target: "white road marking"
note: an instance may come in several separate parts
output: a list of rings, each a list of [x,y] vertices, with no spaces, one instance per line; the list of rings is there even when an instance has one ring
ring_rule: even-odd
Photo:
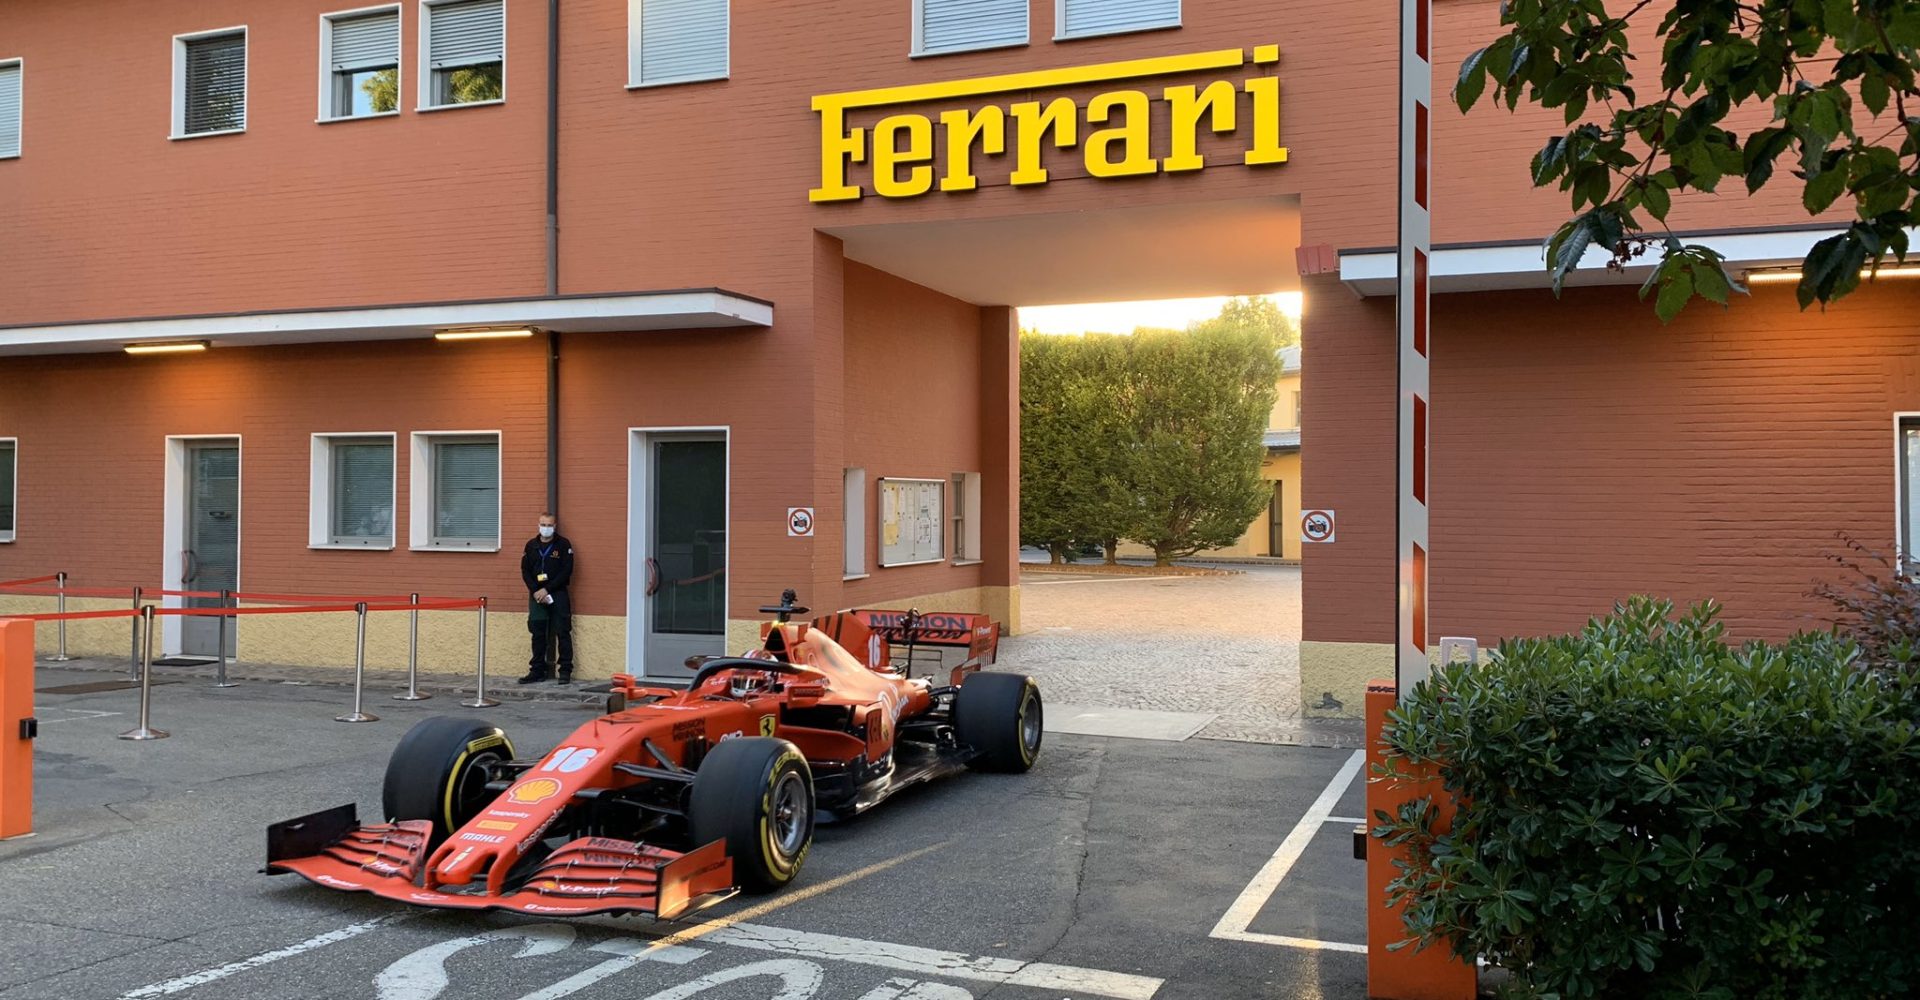
[[[1142,582],[1185,578],[1180,575],[1157,575],[1153,576],[1139,576],[1101,577],[1097,578],[1042,581],[1022,584],[1026,586],[1042,586],[1080,584]]]
[[[455,954],[470,948],[516,939],[520,942],[513,958],[522,959],[559,952],[572,945],[577,939],[578,933],[574,926],[553,922],[508,927],[452,939],[418,949],[390,964],[374,981],[379,1000],[436,1000],[451,983],[444,964]]]
[[[123,995],[122,1000],[137,1000],[174,994],[335,943],[353,938],[374,930],[408,920],[419,914],[411,912],[402,912],[374,918],[318,935],[298,943],[215,968],[140,988]]]
[[[1329,824],[1345,824],[1356,825],[1366,823],[1365,819],[1358,817],[1349,817],[1329,816],[1324,819],[1322,823]]]
[[[823,981],[824,970],[814,963],[796,960],[767,960],[711,973],[694,980],[651,994],[646,1000],[686,1000],[713,987],[742,979],[761,977],[779,977],[782,988],[768,1000],[812,1000]]]
[[[1308,809],[1293,829],[1212,930],[1209,937],[1317,950],[1366,953],[1367,946],[1249,932],[1248,928],[1306,849],[1319,828],[1329,821],[1333,808],[1360,770],[1365,760],[1365,750],[1354,752]]]
[[[970,956],[963,953],[752,924],[740,924],[714,931],[705,936],[708,942],[742,948],[867,965],[933,977],[1079,992],[1123,1000],[1150,1000],[1164,983],[1162,979],[1047,963],[1031,963],[1007,958]]]
[[[56,711],[74,713],[68,718],[41,718],[37,720],[40,725],[49,725],[61,722],[101,718],[121,715],[121,712],[77,709],[51,706],[43,706],[39,711]]]
[[[591,946],[589,950],[621,956],[598,964],[557,983],[522,998],[520,1000],[559,1000],[643,962],[654,961],[681,966],[708,954],[707,950],[675,946],[656,948],[653,941],[631,938],[615,938],[602,941]]]

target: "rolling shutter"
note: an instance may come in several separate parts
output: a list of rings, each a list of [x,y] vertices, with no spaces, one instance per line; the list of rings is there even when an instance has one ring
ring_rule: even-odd
[[[499,458],[497,442],[443,442],[434,445],[434,541],[497,543],[499,535]]]
[[[399,23],[397,11],[377,13],[335,20],[331,24],[331,65],[334,72],[371,69],[380,69],[398,65]]]
[[[394,445],[386,440],[336,440],[332,446],[332,543],[372,541],[387,543],[391,542],[394,507]]]
[[[245,125],[246,39],[244,32],[215,37],[191,40],[184,43],[186,61],[183,126],[185,134],[243,129]]]
[[[729,0],[642,0],[640,7],[639,68],[633,83],[640,84],[725,77],[729,70]]]
[[[0,157],[20,156],[21,148],[22,92],[22,69],[19,63],[0,66]],[[10,497],[0,496],[0,502],[8,502]],[[0,530],[7,530],[7,525],[0,525]]]
[[[504,62],[504,15],[502,0],[462,0],[429,7],[429,60],[434,70]]]
[[[1060,27],[1060,33],[1065,36],[1096,35],[1151,28],[1177,26],[1180,22],[1180,0],[1064,0],[1064,22]]]
[[[925,53],[984,48],[1025,43],[1028,39],[1028,0],[921,0],[921,37],[918,51]]]

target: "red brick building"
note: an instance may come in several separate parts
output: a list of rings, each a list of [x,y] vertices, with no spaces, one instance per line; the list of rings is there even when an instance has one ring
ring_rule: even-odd
[[[18,0],[0,15],[0,470],[15,495],[0,524],[0,579],[64,570],[88,585],[231,586],[258,592],[491,594],[500,604],[494,655],[504,670],[519,656],[518,547],[550,501],[581,554],[576,592],[582,675],[673,670],[686,652],[715,651],[787,586],[816,608],[905,601],[990,611],[1017,626],[1017,305],[1304,289],[1308,507],[1338,511],[1336,541],[1306,547],[1305,693],[1355,704],[1353,678],[1389,671],[1393,621],[1393,310],[1378,248],[1392,243],[1396,24],[1375,9],[1327,0],[906,0],[801,4],[746,0],[418,0],[381,4]],[[1722,599],[1743,634],[1777,634],[1815,612],[1805,593],[1834,527],[1890,544],[1898,511],[1897,412],[1920,409],[1912,292],[1889,281],[1826,313],[1799,314],[1779,287],[1661,328],[1635,297],[1631,271],[1555,300],[1541,288],[1537,245],[1565,213],[1559,196],[1527,188],[1525,162],[1552,119],[1442,115],[1436,134],[1433,633],[1481,637],[1567,627],[1635,589]],[[1681,226],[1722,236],[1738,268],[1789,264],[1813,237],[1793,197],[1678,205]],[[310,627],[254,619],[240,628],[243,657],[339,662]],[[1442,75],[1494,30],[1494,4],[1441,4],[1434,25]],[[77,642],[124,649],[123,632],[77,630]],[[195,652],[208,638],[170,629],[168,649]],[[206,346],[190,354],[130,355],[153,343]],[[812,534],[790,532],[789,508],[812,508]]]

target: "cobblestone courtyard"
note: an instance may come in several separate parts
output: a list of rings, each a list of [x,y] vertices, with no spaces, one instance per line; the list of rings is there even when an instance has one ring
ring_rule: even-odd
[[[1302,719],[1298,685],[1298,647],[1301,625],[1301,570],[1296,566],[1248,566],[1234,575],[1190,577],[1119,577],[1028,571],[1022,580],[1023,633],[1004,642],[1000,665],[1037,676],[1051,702],[1135,709],[1210,713],[1219,716],[1200,731],[1199,737],[1285,744],[1358,745],[1359,728],[1341,723]]]

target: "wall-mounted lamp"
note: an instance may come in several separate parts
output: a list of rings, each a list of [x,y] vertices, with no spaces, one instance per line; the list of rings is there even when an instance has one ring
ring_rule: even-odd
[[[441,341],[461,341],[518,338],[527,338],[533,336],[535,332],[532,328],[514,328],[444,330],[435,332],[434,339]]]
[[[1745,272],[1745,279],[1750,284],[1765,284],[1798,283],[1801,279],[1804,273],[1795,267],[1782,269],[1752,270]],[[1877,272],[1865,269],[1861,275],[1866,278],[1897,278],[1920,277],[1920,265],[1892,265],[1879,268]]]
[[[123,345],[124,352],[129,355],[151,355],[162,354],[195,353],[207,350],[209,346],[209,341],[203,340],[189,341],[132,343]]]

